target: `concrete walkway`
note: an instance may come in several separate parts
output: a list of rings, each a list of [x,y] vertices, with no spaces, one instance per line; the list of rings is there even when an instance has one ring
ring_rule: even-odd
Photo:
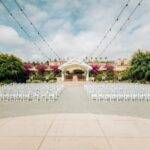
[[[1,119],[0,122],[0,149],[3,150],[149,150],[150,146],[150,119],[145,119],[130,117],[123,117],[112,115],[105,115],[83,114],[51,114],[49,115],[40,115],[21,117]]]

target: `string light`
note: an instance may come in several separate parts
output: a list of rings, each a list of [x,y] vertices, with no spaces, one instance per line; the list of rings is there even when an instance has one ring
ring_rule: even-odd
[[[16,18],[11,12],[10,10],[2,0],[0,0],[1,3],[9,14],[14,20],[19,27],[25,34],[28,38],[28,39],[32,40],[31,36],[30,35],[24,28]],[[47,59],[51,59],[45,54],[44,54],[40,47],[34,42],[31,43],[39,50],[37,51],[41,51],[39,52]]]
[[[134,14],[138,8],[141,4],[143,0],[140,0],[136,6],[133,10],[125,21],[122,25],[118,31],[112,39],[112,40],[109,41],[109,42],[104,49],[100,54],[101,55],[110,47],[113,42],[117,37],[119,34],[124,28],[128,22]]]
[[[131,0],[128,0],[127,2],[121,10],[112,24],[106,32],[102,39],[101,40],[94,50],[90,53],[89,57],[93,56],[94,54],[99,48],[102,44],[103,42],[107,37],[112,30],[113,28],[119,20],[121,16],[127,7],[128,7]]]
[[[47,46],[50,50],[51,51],[55,54],[56,57],[60,58],[58,55],[49,44],[42,34],[41,34],[37,28],[34,24],[29,18],[21,6],[17,1],[18,0],[14,0],[16,4],[22,13],[28,21],[33,28],[41,39]]]

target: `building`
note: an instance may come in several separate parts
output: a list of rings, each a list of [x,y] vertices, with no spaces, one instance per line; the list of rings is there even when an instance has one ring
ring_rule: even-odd
[[[79,59],[70,59],[72,60],[64,61],[66,60],[60,61],[50,61],[47,67],[46,71],[50,71],[52,70],[51,66],[57,66],[61,71],[61,80],[64,81],[71,81],[69,80],[78,81],[89,81],[89,73],[92,68],[92,66],[97,65],[100,67],[99,70],[104,71],[106,71],[106,65],[110,65],[114,67],[114,71],[118,73],[119,73],[126,70],[130,67],[129,61],[126,59],[119,59],[115,61],[107,61],[103,62],[97,61],[83,61]],[[31,70],[35,72],[37,71],[36,67],[31,68]]]

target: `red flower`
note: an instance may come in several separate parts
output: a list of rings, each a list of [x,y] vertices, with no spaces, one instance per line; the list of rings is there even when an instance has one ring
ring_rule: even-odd
[[[43,64],[40,64],[36,66],[36,68],[38,71],[38,73],[42,75],[46,72],[47,66]]]
[[[51,68],[54,75],[57,75],[61,73],[61,71],[57,65],[54,65],[49,67]]]
[[[92,65],[92,68],[91,73],[95,75],[98,75],[100,71],[100,66],[98,65]]]
[[[31,70],[30,70],[32,67],[33,66],[29,63],[25,63],[24,66],[24,73],[26,78],[28,78],[31,72]]]

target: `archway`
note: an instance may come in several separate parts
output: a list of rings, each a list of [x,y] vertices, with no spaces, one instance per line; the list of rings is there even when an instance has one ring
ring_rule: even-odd
[[[70,77],[72,78],[76,78],[74,77],[78,78],[77,80],[78,82],[79,77],[84,78],[85,78],[86,81],[89,81],[89,71],[92,69],[91,66],[90,66],[84,62],[77,59],[73,59],[69,61],[60,66],[59,69],[63,70],[62,71],[62,81],[65,81],[67,74],[70,73]]]

